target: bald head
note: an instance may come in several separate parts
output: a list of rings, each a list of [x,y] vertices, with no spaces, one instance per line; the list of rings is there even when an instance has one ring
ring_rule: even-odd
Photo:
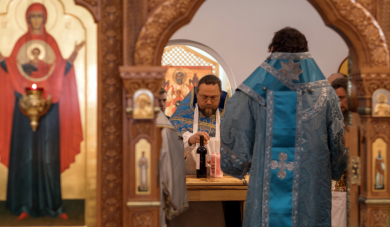
[[[345,74],[341,73],[336,73],[332,74],[332,75],[328,77],[328,81],[331,85],[332,83],[335,79],[342,78],[347,78],[347,76]]]

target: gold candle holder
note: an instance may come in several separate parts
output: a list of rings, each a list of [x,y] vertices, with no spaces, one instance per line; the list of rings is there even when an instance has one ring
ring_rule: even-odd
[[[39,124],[39,120],[41,116],[45,115],[50,108],[51,104],[51,97],[50,95],[46,101],[42,96],[43,90],[43,88],[37,88],[35,84],[30,88],[26,88],[25,90],[26,94],[20,99],[19,104],[20,109],[22,113],[28,117],[29,117],[30,121],[30,127],[31,125],[33,131],[35,132]]]

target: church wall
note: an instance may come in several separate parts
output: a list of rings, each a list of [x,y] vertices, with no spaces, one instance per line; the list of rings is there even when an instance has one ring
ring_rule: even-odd
[[[208,0],[203,4],[195,15],[190,24],[182,28],[172,36],[171,40],[183,39],[190,40],[201,43],[213,49],[224,59],[231,69],[236,81],[236,86],[243,82],[260,64],[269,55],[268,50],[268,46],[274,34],[274,32],[286,26],[290,26],[296,28],[306,35],[308,42],[310,51],[320,68],[326,77],[337,71],[341,63],[348,56],[348,48],[346,44],[338,34],[326,26],[317,11],[306,1],[296,1],[282,0],[264,1],[250,0],[246,1],[224,0]],[[234,82],[231,88],[235,88]]]

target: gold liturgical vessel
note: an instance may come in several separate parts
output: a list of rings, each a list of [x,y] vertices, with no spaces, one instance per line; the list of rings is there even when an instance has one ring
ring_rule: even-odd
[[[30,88],[25,88],[26,94],[27,95],[23,95],[19,102],[19,106],[23,114],[30,118],[30,127],[31,125],[33,131],[35,132],[39,124],[39,120],[41,116],[45,115],[50,108],[51,104],[51,97],[50,95],[46,101],[42,96],[43,90],[43,88],[37,88],[37,84],[33,84]]]

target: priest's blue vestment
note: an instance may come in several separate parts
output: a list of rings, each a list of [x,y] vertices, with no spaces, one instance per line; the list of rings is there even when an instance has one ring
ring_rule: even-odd
[[[182,136],[186,132],[197,133],[193,131],[193,124],[195,105],[197,104],[196,87],[190,91],[174,113],[171,117],[170,120],[172,124],[176,129],[179,135]],[[216,132],[215,125],[216,119],[215,114],[209,117],[205,117],[204,115],[200,113],[198,131],[202,131],[206,132],[211,136],[215,136]],[[221,93],[220,102],[218,108],[220,112],[221,120],[224,115],[224,109],[226,102],[228,99],[227,92],[223,91]]]
[[[233,97],[228,100],[224,118],[221,124],[221,164],[223,172],[238,178],[243,178],[250,169],[250,177],[246,202],[244,221],[244,227],[271,226],[331,226],[331,179],[338,180],[346,168],[346,156],[343,141],[343,117],[340,107],[340,101],[309,53],[304,53],[274,53],[253,72],[238,88]]]

